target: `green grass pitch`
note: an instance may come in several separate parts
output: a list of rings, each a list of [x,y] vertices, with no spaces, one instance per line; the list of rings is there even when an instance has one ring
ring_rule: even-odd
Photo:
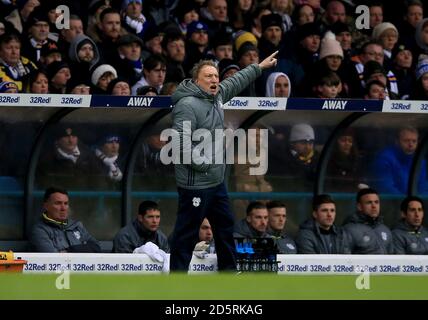
[[[70,289],[58,290],[55,285],[58,275],[54,274],[0,274],[0,299],[19,299],[23,300],[32,299],[121,299],[132,300],[136,299],[149,300],[275,300],[302,299],[364,299],[379,299],[383,300],[406,299],[417,300],[428,299],[428,276],[406,276],[392,275],[370,276],[370,289],[358,290],[355,284],[358,275],[314,275],[310,276],[296,275],[250,274],[231,275],[227,274],[199,275],[191,275],[177,274],[171,275],[81,274],[70,274]]]

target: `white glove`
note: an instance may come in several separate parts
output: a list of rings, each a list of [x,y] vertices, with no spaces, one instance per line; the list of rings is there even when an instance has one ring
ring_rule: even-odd
[[[208,247],[209,249],[209,244],[205,241],[201,241],[197,243],[194,249],[194,251],[207,251]]]

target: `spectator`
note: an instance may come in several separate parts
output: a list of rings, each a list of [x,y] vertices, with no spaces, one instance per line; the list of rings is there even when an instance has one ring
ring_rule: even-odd
[[[141,54],[143,45],[143,41],[135,35],[131,34],[127,34],[122,36],[116,41],[117,49],[116,56],[112,63],[113,67],[118,71],[118,77],[126,79],[130,86],[132,86],[140,80],[143,75],[143,64],[141,58]]]
[[[424,216],[424,205],[421,198],[414,196],[407,196],[401,203],[401,220],[397,226],[392,230],[394,249],[394,254],[403,254],[424,255],[428,254],[428,232],[424,226],[422,225]]]
[[[327,72],[323,74],[319,74],[314,80],[314,85],[312,88],[312,92],[313,96],[318,98],[327,99],[337,98],[341,92],[343,87],[342,88],[342,83],[340,78],[336,73],[331,71],[327,71]]]
[[[318,53],[320,46],[320,38],[321,34],[318,25],[315,23],[307,23],[298,27],[296,31],[296,38],[298,45],[294,55],[297,61],[302,67],[306,75],[313,67],[314,63],[318,60],[319,55]]]
[[[72,14],[70,16],[69,24],[69,28],[64,28],[60,30],[60,35],[58,41],[58,48],[60,48],[60,52],[64,53],[68,53],[69,51],[70,45],[73,41],[76,36],[85,34],[84,33],[83,22],[79,16]]]
[[[163,85],[165,81],[166,73],[166,60],[160,55],[155,54],[148,57],[144,62],[143,75],[139,81],[135,83],[135,84],[132,88],[132,93],[133,95],[137,94],[138,88],[145,86],[151,86],[156,88],[157,92],[161,90]]]
[[[70,61],[69,65],[71,70],[77,70],[80,72],[74,72],[73,77],[78,81],[89,81],[91,73],[90,70],[93,66],[97,64],[100,59],[100,55],[97,47],[94,41],[87,36],[83,34],[78,34],[73,40],[70,45],[68,55]]]
[[[288,97],[290,96],[291,88],[291,83],[289,78],[285,73],[279,72],[272,72],[268,77],[266,84],[266,97]]]
[[[404,17],[404,22],[399,26],[400,34],[400,40],[406,47],[410,48],[413,54],[418,53],[415,50],[417,47],[415,36],[418,23],[422,20],[424,15],[423,4],[418,0],[412,0],[410,1],[406,1],[407,3],[406,11]]]
[[[364,188],[359,191],[356,198],[357,204],[357,212],[349,217],[345,220],[344,229],[350,235],[352,251],[352,254],[392,254],[393,250],[392,235],[390,230],[383,222],[382,216],[380,214],[380,202],[378,192],[371,188]]]
[[[185,72],[182,65],[185,59],[186,54],[185,43],[185,39],[183,35],[179,33],[175,32],[171,32],[163,37],[162,43],[162,47],[164,54],[166,58],[166,77],[165,82],[178,82],[182,81],[185,77]]]
[[[65,94],[67,89],[67,84],[71,77],[71,73],[69,65],[65,62],[59,61],[55,61],[48,65],[46,72],[49,80],[49,89],[50,93]]]
[[[242,219],[235,225],[234,236],[236,238],[244,238],[248,239],[261,238],[273,238],[267,233],[268,219],[268,211],[266,206],[263,202],[255,201],[249,204],[246,210],[246,218]]]
[[[23,55],[32,61],[37,63],[40,59],[42,49],[56,44],[52,39],[48,39],[50,27],[49,26],[49,19],[45,9],[41,7],[37,7],[30,15],[26,23],[26,28],[28,32],[28,39],[22,43],[22,51]]]
[[[137,95],[140,96],[157,96],[158,94],[158,92],[156,88],[155,87],[146,85],[147,86],[143,86],[137,89]]]
[[[359,183],[361,183],[363,179],[363,165],[362,156],[359,151],[356,142],[355,132],[353,128],[346,128],[338,137],[336,141],[329,161],[327,166],[326,185],[326,189],[335,192],[355,192]]]
[[[396,75],[397,79],[398,90],[400,94],[400,98],[403,100],[408,100],[415,82],[414,77],[415,79],[414,71],[412,67],[413,62],[413,58],[411,50],[403,44],[397,44],[393,50],[391,58],[392,62],[392,66],[391,71]]]
[[[98,186],[98,180],[93,178],[101,175],[97,161],[91,150],[79,140],[79,135],[76,129],[71,126],[61,126],[54,129],[54,143],[50,149],[43,153],[37,169],[37,180],[41,186],[51,185],[53,181],[70,189],[74,189],[79,188],[80,190]]]
[[[88,80],[83,80],[72,78],[71,80],[67,82],[67,88],[66,93],[81,95],[89,95],[91,92],[91,88],[90,84]]]
[[[53,43],[52,43],[48,46],[43,47],[40,53],[40,58],[38,62],[39,67],[45,69],[46,69],[49,64],[55,61],[62,61],[63,59],[62,52],[59,48],[57,44]]]
[[[267,233],[271,235],[275,240],[277,249],[279,254],[293,254],[297,253],[296,245],[293,239],[290,238],[285,232],[285,227],[287,220],[287,216],[286,207],[284,203],[277,201],[271,201],[266,204],[268,211],[268,222]]]
[[[415,72],[416,76],[416,82],[413,90],[410,96],[410,99],[419,100],[428,100],[428,56],[422,53],[418,58],[418,60]]]
[[[398,41],[399,34],[397,29],[392,23],[384,22],[377,25],[373,30],[372,36],[373,40],[377,42],[382,46],[384,53],[384,59],[383,66],[389,71],[392,66],[392,60],[391,62],[392,55],[392,51]]]
[[[225,32],[221,32],[221,33],[215,35],[211,40],[211,45],[212,49],[208,55],[209,56],[213,56],[212,59],[213,60],[218,63],[222,60],[225,59],[233,59],[233,42],[231,34]]]
[[[228,18],[230,23],[234,30],[244,30],[251,31],[252,19],[252,14],[254,10],[255,6],[255,0],[234,0],[230,2],[230,8],[228,11]]]
[[[294,8],[292,18],[293,23],[297,24],[299,26],[304,25],[302,24],[310,23],[315,21],[315,13],[313,7],[307,4],[302,4],[304,5],[299,5]]]
[[[282,26],[281,28],[284,33],[285,33],[291,30],[293,24],[290,16],[292,15],[294,9],[294,5],[292,1],[275,0],[271,0],[271,7],[272,13],[277,14],[281,17],[282,22]]]
[[[260,59],[263,59],[268,56],[270,52],[273,52],[281,50],[283,46],[283,42],[282,42],[284,31],[283,21],[280,15],[275,13],[276,14],[271,14],[262,16],[261,20],[262,28],[262,35],[258,43],[258,47],[259,51]]]
[[[377,62],[375,61],[368,61],[364,67],[364,72],[363,76],[364,82],[364,86],[367,84],[365,83],[375,80],[379,81],[387,88],[385,92],[385,99],[387,100],[394,99],[398,99],[398,95],[390,90],[388,84],[390,84],[389,80],[388,79],[387,74],[383,66]],[[397,84],[395,79],[395,81],[395,87]]]
[[[222,81],[230,77],[240,70],[239,66],[237,64],[234,60],[226,58],[224,58],[218,63],[220,81]]]
[[[146,16],[142,13],[143,9],[143,0],[122,0],[122,15],[123,25],[126,30],[130,33],[135,35],[144,40],[144,35],[148,25],[155,22],[149,21]]]
[[[107,94],[113,95],[116,96],[127,96],[131,95],[131,91],[130,87],[128,83],[125,79],[119,78],[115,78],[109,82],[107,89]]]
[[[369,9],[370,17],[369,22],[370,30],[374,30],[378,25],[383,23],[384,18],[383,9],[383,5],[379,2],[374,1],[370,4],[369,5]]]
[[[18,93],[18,86],[13,82],[9,82],[5,81],[7,82],[0,82],[0,93]]]
[[[290,187],[295,191],[307,191],[312,190],[312,184],[315,178],[316,169],[319,157],[318,151],[314,149],[315,134],[313,128],[308,124],[301,123],[293,126],[291,129],[289,137],[289,149],[285,157],[282,171],[286,178],[293,179],[292,187],[290,184]]]
[[[148,57],[154,54],[159,55],[161,55],[163,51],[162,52],[162,47],[161,42],[162,44],[163,35],[157,26],[150,26],[146,32],[145,31],[144,42],[144,46],[142,50],[141,56],[141,60],[144,62]]]
[[[103,174],[107,177],[109,181],[118,182],[122,180],[123,175],[121,170],[119,166],[120,160],[119,161],[120,143],[120,137],[113,134],[103,136],[94,151],[95,155],[99,160],[100,166],[102,168]]]
[[[187,36],[186,47],[186,57],[183,66],[185,70],[186,74],[190,75],[192,69],[194,65],[201,60],[207,55],[208,51],[209,38],[208,35],[208,27],[202,22],[198,21],[194,21],[188,24],[186,38]]]
[[[12,81],[16,83],[20,92],[29,92],[29,79],[31,75],[37,68],[33,62],[21,55],[21,41],[18,35],[13,33],[11,34],[4,34],[0,36],[0,78],[3,81]]]
[[[199,21],[198,4],[193,0],[179,0],[174,10],[175,21],[177,24],[183,35],[187,35],[187,28],[190,23],[194,21]]]
[[[376,99],[383,100],[386,98],[386,94],[387,90],[385,83],[382,82],[378,80],[370,80],[366,85],[364,99]]]
[[[30,85],[31,83],[30,89],[30,93],[43,94],[48,94],[49,92],[49,83],[47,75],[45,71],[39,69],[35,72],[32,75],[30,79]]]
[[[175,91],[178,85],[178,83],[174,82],[167,82],[169,83],[165,83],[160,91],[159,95],[164,95],[168,96],[172,95]]]
[[[253,14],[252,22],[252,26],[251,30],[246,30],[251,32],[256,38],[256,39],[260,39],[262,35],[262,32],[261,19],[264,15],[268,15],[272,13],[272,12],[269,8],[263,6],[257,7],[256,8]]]
[[[241,70],[252,64],[257,64],[259,61],[259,53],[257,48],[252,42],[246,42],[240,46],[237,55],[237,61],[239,66]],[[256,86],[256,81],[252,81],[240,94],[239,92],[238,96],[246,96],[255,97],[259,95],[256,90],[257,84]]]
[[[204,3],[206,3],[206,7],[202,7],[200,11],[200,20],[204,22],[208,26],[209,36],[210,38],[220,31],[225,31],[231,33],[232,29],[229,23],[228,14],[228,5],[226,0],[208,0]]]
[[[169,252],[168,240],[164,233],[159,228],[160,224],[161,214],[158,204],[152,201],[144,201],[140,203],[137,216],[135,220],[120,230],[116,235],[113,241],[113,252],[118,253],[133,253],[134,250],[144,245],[148,242],[152,242],[165,252]]]
[[[410,126],[399,128],[395,145],[387,147],[378,154],[373,164],[372,171],[373,169],[374,184],[380,193],[402,194],[406,194],[408,190],[409,177],[414,155],[419,143],[419,134],[417,129]],[[425,161],[422,161],[421,170],[418,179],[418,193],[424,193],[428,192],[428,187],[426,167],[427,165]]]
[[[314,196],[312,203],[313,208],[312,217],[304,222],[300,227],[300,230],[296,239],[299,254],[351,254],[350,239],[346,232],[341,228],[334,224],[336,216],[336,205],[333,199],[328,194],[322,194],[320,195]]]
[[[92,90],[94,94],[107,94],[107,90],[109,83],[113,80],[117,78],[117,74],[116,69],[112,66],[107,64],[103,64],[98,66],[94,66],[94,69],[91,76]]]
[[[86,229],[80,221],[69,219],[69,199],[67,191],[63,189],[55,187],[50,187],[46,189],[43,200],[43,211],[42,216],[38,222],[33,226],[31,234],[31,244],[34,251],[39,252],[48,252],[52,253],[65,252],[89,252],[96,253],[101,252],[100,244]]]
[[[9,15],[5,17],[6,21],[10,22],[21,35],[25,30],[25,24],[28,18],[33,10],[40,5],[39,0],[23,0],[16,2],[16,9],[12,11]]]
[[[417,47],[415,51],[417,57],[420,53],[427,54],[428,54],[428,40],[425,35],[428,31],[428,18],[426,18],[418,22],[416,29],[415,39],[416,41]]]

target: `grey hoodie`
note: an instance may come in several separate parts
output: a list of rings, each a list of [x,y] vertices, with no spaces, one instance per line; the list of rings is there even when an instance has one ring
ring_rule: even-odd
[[[68,54],[71,61],[76,62],[83,62],[79,59],[78,54],[78,48],[81,43],[86,40],[90,42],[92,44],[94,52],[94,59],[88,64],[91,66],[95,65],[99,61],[100,57],[99,52],[97,46],[93,40],[89,37],[83,34],[78,34],[73,40],[70,45]]]
[[[392,230],[394,249],[394,254],[405,254],[424,255],[428,254],[428,231],[422,226],[416,230],[413,228],[403,220]]]
[[[215,96],[204,91],[190,79],[186,79],[180,83],[172,97],[172,101],[174,108],[172,112],[173,122],[173,128],[179,133],[180,139],[180,151],[181,159],[180,164],[175,164],[175,171],[176,181],[178,186],[186,189],[204,189],[214,187],[222,183],[224,179],[225,165],[224,156],[221,164],[214,163],[216,150],[212,152],[211,157],[201,151],[200,147],[198,148],[199,141],[190,143],[192,135],[196,129],[206,129],[210,131],[212,139],[212,147],[215,148],[215,129],[224,130],[224,114],[222,106],[245,88],[261,74],[261,69],[257,64],[253,64],[238,72],[231,77],[222,81],[219,86],[219,91]],[[190,121],[190,126],[191,130],[184,130],[183,121]],[[182,159],[191,158],[191,164],[184,164]],[[216,153],[223,152],[224,148],[222,144]]]

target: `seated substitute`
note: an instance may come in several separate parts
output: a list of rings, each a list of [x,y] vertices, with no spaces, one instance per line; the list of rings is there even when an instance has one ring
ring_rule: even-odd
[[[306,221],[300,226],[300,230],[296,239],[298,253],[305,254],[351,254],[350,240],[349,235],[341,228],[335,225],[334,223],[336,215],[336,205],[330,195],[324,194],[314,196],[312,204],[313,208],[312,217]]]
[[[275,239],[278,251],[278,253],[283,254],[293,254],[297,253],[296,244],[292,238],[285,234],[285,227],[287,219],[286,207],[284,203],[277,201],[271,201],[266,204],[268,211],[268,224],[267,233],[271,235]]]
[[[268,223],[268,212],[267,208],[265,204],[259,201],[254,201],[249,204],[246,211],[246,218],[243,219],[236,224],[235,225],[234,238],[245,238],[249,239],[258,238],[273,238],[266,232]]]
[[[133,253],[135,249],[140,247],[148,242],[152,242],[165,252],[169,252],[168,240],[165,234],[159,230],[160,220],[160,212],[158,204],[152,201],[142,201],[139,206],[137,218],[118,232],[113,241],[113,252],[118,253]]]
[[[424,205],[421,198],[414,196],[409,196],[404,199],[401,204],[401,216],[402,218],[398,225],[392,230],[394,250],[394,254],[413,254],[424,255],[428,254],[428,230],[422,225],[424,216]]]
[[[101,252],[101,248],[98,241],[93,237],[89,233],[84,227],[82,222],[69,219],[69,199],[67,191],[63,189],[55,187],[51,187],[45,190],[43,208],[44,210],[41,219],[33,227],[31,235],[31,245],[33,250],[39,252]]]

